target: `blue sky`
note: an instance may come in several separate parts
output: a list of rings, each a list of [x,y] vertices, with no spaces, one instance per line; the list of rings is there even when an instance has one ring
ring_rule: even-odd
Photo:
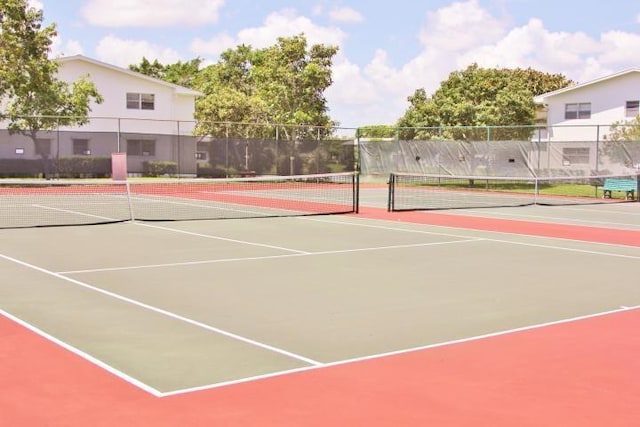
[[[489,67],[531,67],[545,72],[562,73],[577,82],[584,82],[626,69],[640,67],[640,2],[625,0],[598,1],[594,0],[492,0],[432,1],[404,0],[387,1],[369,0],[29,0],[32,5],[43,9],[46,23],[55,22],[59,33],[54,45],[54,55],[83,55],[124,67],[139,62],[143,56],[168,63],[200,57],[209,62],[215,62],[220,52],[242,43],[260,47],[272,45],[278,37],[305,33],[310,42],[337,45],[340,50],[334,61],[334,83],[327,93],[331,117],[347,127],[396,122],[408,106],[406,98],[421,86],[431,94],[452,71],[463,69],[473,62]]]

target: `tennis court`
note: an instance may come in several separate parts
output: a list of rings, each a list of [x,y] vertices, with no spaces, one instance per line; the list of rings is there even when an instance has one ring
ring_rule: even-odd
[[[364,186],[358,190],[359,209],[355,208],[350,183],[314,179],[312,186],[329,186],[331,191],[304,198],[304,213],[330,214],[305,216],[294,205],[264,206],[263,198],[300,199],[292,187],[269,188],[267,194],[201,188],[187,196],[165,189],[152,195],[128,190],[127,202],[108,214],[79,207],[90,202],[85,194],[64,206],[45,199],[25,201],[24,194],[5,190],[13,205],[38,211],[29,217],[43,219],[42,211],[110,223],[87,226],[0,228],[0,329],[4,345],[0,350],[0,371],[5,391],[0,399],[0,411],[12,425],[635,425],[639,416],[640,328],[640,203],[456,210],[432,212],[386,212],[386,186]],[[163,221],[155,207],[149,221],[131,220],[131,194],[149,204],[178,206],[182,221]],[[242,204],[246,219],[203,220],[200,210],[211,211],[209,193],[219,202]],[[182,211],[183,207],[197,205],[194,219]],[[286,216],[271,217],[272,210],[285,210]],[[99,202],[113,203],[102,195]]]

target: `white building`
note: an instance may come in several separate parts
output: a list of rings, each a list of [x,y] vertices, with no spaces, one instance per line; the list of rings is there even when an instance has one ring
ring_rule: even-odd
[[[4,130],[0,136],[0,159],[39,159],[43,154],[53,158],[88,156],[107,158],[114,152],[127,152],[129,172],[142,173],[145,162],[164,161],[176,163],[179,173],[193,175],[196,168],[196,141],[192,134],[194,127],[195,99],[202,93],[80,55],[59,59],[58,79],[69,82],[85,77],[92,81],[104,99],[102,104],[91,103],[90,123],[81,127],[61,127],[53,132],[41,132],[35,147],[28,137],[20,135],[10,135]]]
[[[544,144],[539,145],[547,151],[540,153],[540,158],[531,161],[546,163],[548,168],[558,173],[583,171],[589,173],[605,171],[613,173],[623,172],[630,167],[640,168],[640,142],[626,142],[623,147],[613,146],[607,141],[613,123],[623,123],[635,119],[640,113],[640,69],[634,68],[584,83],[575,85],[537,96],[533,100],[542,107],[538,119],[546,129],[533,137]]]
[[[594,141],[606,139],[611,124],[634,119],[640,112],[640,69],[631,69],[588,82],[568,87],[534,97],[534,102],[543,106],[546,113],[546,124],[549,128],[548,138],[553,141]]]

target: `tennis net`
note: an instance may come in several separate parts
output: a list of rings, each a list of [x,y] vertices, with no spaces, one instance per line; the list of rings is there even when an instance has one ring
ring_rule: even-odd
[[[483,176],[462,176],[396,173],[392,173],[389,178],[388,211],[395,211],[499,207],[511,207],[533,205],[571,205],[619,202],[628,201],[638,197],[638,174],[564,177],[505,177]],[[604,190],[610,187],[617,189],[606,194]]]
[[[355,172],[293,176],[273,176],[229,179],[163,179],[116,181],[88,180],[0,180],[0,228],[13,228],[96,224],[129,221],[164,221],[270,217],[349,213],[358,211],[359,178]]]

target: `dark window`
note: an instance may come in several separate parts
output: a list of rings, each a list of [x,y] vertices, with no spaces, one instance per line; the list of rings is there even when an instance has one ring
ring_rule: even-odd
[[[569,103],[565,105],[565,120],[580,119],[587,119],[591,118],[591,103]]]
[[[126,93],[126,99],[127,109],[132,109],[155,110],[155,94],[131,93]]]
[[[196,160],[207,160],[207,153],[205,152],[196,152],[195,155]]]
[[[146,110],[154,110],[154,102],[155,98],[154,94],[141,94],[141,109]]]
[[[73,139],[73,154],[76,155],[90,155],[91,153],[89,149],[89,140],[87,139]]]
[[[636,100],[634,101],[627,101],[626,104],[626,117],[630,117],[634,118],[640,114],[640,101]]]
[[[155,140],[139,140],[133,139],[131,140],[127,140],[127,154],[133,156],[155,156]]]

